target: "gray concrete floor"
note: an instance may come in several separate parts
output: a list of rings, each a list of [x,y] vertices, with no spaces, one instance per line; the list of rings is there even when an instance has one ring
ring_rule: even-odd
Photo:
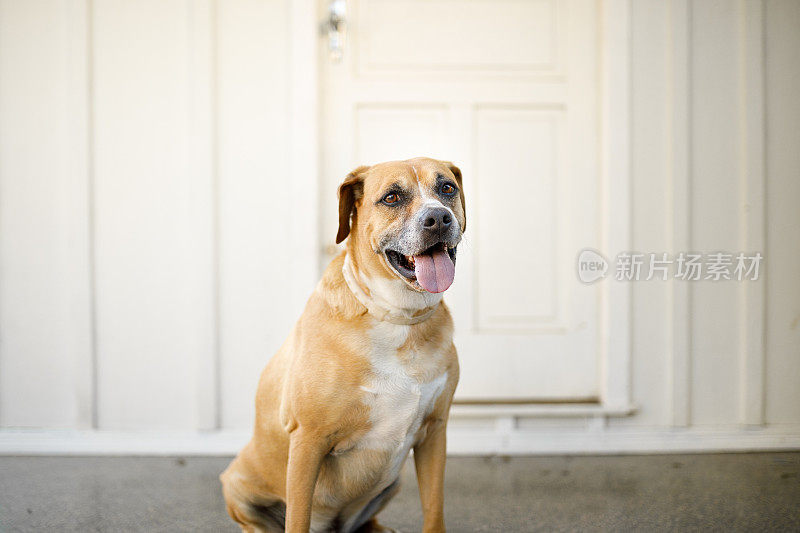
[[[450,532],[508,531],[800,531],[800,453],[733,454],[602,457],[453,458],[448,460],[446,486],[446,518]],[[230,458],[42,457],[0,457],[0,531],[238,531],[226,514],[216,478]],[[421,516],[413,470],[409,461],[403,473],[404,488],[381,515],[383,522],[407,532],[420,531]]]

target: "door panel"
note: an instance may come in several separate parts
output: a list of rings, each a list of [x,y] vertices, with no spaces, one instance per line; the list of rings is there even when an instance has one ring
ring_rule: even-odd
[[[358,49],[361,72],[382,71],[392,72],[414,70],[423,71],[442,68],[452,70],[548,70],[556,66],[558,50],[557,42],[556,1],[485,0],[473,1],[455,0],[362,0],[358,6],[359,39],[362,44]]]
[[[558,296],[559,284],[551,282],[557,278],[556,249],[558,225],[555,217],[557,210],[556,180],[558,163],[557,154],[560,113],[521,108],[513,109],[490,107],[477,110],[475,132],[477,139],[475,151],[477,175],[483,178],[477,182],[476,199],[479,211],[475,226],[479,248],[476,252],[477,324],[481,331],[496,328],[519,329],[556,321],[559,314]],[[536,295],[535,299],[516,298],[520,294]],[[516,252],[523,246],[530,251],[525,253]],[[499,177],[504,185],[498,187],[498,180],[489,178]]]
[[[391,104],[358,105],[356,109],[355,137],[356,159],[360,161],[377,161],[410,158],[420,154],[444,154],[444,141],[446,134],[447,107],[443,106],[399,106]]]
[[[336,187],[348,172],[358,165],[425,155],[453,161],[463,170],[467,209],[467,230],[459,249],[456,282],[445,297],[456,321],[456,338],[462,369],[457,401],[585,401],[598,397],[598,288],[580,284],[573,274],[576,252],[585,247],[599,248],[598,127],[597,14],[594,2],[515,0],[492,2],[476,0],[406,1],[352,0],[347,3],[347,32],[342,62],[331,62],[322,48],[322,193],[323,247],[331,256],[336,228]]]

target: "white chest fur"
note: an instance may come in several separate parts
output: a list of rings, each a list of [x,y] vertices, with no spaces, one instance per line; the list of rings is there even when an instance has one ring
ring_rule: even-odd
[[[373,347],[371,355],[372,376],[368,384],[362,387],[367,394],[367,402],[370,408],[371,430],[356,444],[357,448],[390,451],[391,457],[386,479],[390,481],[395,479],[414,442],[423,421],[432,412],[436,402],[444,389],[447,379],[447,372],[432,376],[430,380],[420,379],[419,362],[413,376],[406,364],[397,357],[397,349],[406,339],[410,326],[379,324],[372,333]],[[439,354],[419,354],[432,366],[436,365]],[[427,371],[420,374],[430,376]]]

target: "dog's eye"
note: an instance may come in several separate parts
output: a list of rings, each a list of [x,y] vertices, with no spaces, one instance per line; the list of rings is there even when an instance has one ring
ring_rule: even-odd
[[[387,205],[392,205],[396,204],[400,201],[400,197],[397,193],[393,192],[390,192],[383,197],[382,202]]]
[[[441,186],[440,192],[445,195],[449,196],[453,195],[456,191],[455,187],[448,183],[446,183]]]

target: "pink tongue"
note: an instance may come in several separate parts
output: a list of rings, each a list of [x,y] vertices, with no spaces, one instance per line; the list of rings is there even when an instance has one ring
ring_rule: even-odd
[[[453,281],[455,272],[454,265],[447,252],[440,249],[429,255],[420,255],[414,256],[415,264],[415,273],[418,281],[422,288],[431,293],[438,293],[443,292],[449,288]]]

